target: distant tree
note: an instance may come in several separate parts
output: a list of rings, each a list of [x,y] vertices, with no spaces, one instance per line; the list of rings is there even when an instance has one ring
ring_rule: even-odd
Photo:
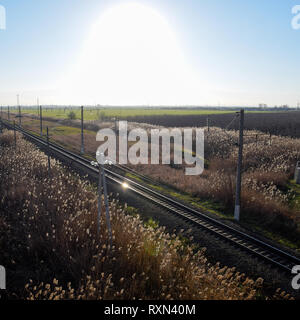
[[[71,111],[68,115],[68,119],[73,120],[77,119],[76,118],[76,115],[74,111]]]

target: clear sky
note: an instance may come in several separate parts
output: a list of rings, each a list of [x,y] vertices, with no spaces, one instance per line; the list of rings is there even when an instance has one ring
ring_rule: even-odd
[[[20,102],[24,105],[34,105],[39,97],[41,104],[99,104],[122,105],[217,105],[256,106],[260,103],[296,106],[300,99],[300,30],[292,29],[292,9],[300,0],[139,0],[134,1],[120,0],[0,0],[0,5],[6,8],[6,30],[0,30],[0,105],[16,105],[16,95],[20,93]]]

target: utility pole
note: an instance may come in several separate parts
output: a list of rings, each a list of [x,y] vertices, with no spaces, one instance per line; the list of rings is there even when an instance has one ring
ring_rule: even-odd
[[[112,248],[112,233],[110,221],[109,208],[108,200],[107,189],[106,179],[104,167],[100,165],[100,170],[102,171],[103,183],[104,199],[105,203],[106,215],[106,220],[109,234],[110,244],[110,248]]]
[[[16,128],[15,119],[14,121],[14,139],[15,149],[16,147]]]
[[[42,106],[40,106],[40,135],[43,136],[43,132],[42,121]]]
[[[81,110],[81,154],[84,154],[85,150],[84,145],[84,108],[82,105]]]
[[[47,145],[48,151],[47,149],[48,153],[47,151],[48,155],[48,175],[50,179],[50,168],[51,170],[50,163],[50,152],[49,137],[49,131],[47,126]]]
[[[98,186],[98,207],[97,224],[97,234],[99,237],[100,233],[101,220],[102,202],[102,172],[100,167],[99,165],[99,169]]]
[[[210,129],[210,116],[207,116],[207,130],[209,133]]]
[[[21,128],[21,108],[19,100],[19,93],[17,96],[17,101],[19,113],[19,125]]]
[[[116,116],[114,120],[115,122],[115,127],[114,131],[115,129],[116,141],[116,152],[117,160],[120,161],[120,155],[119,140],[119,136],[118,123],[118,119]]]
[[[234,216],[235,220],[239,221],[240,219],[240,215],[241,195],[241,178],[242,174],[241,173],[242,169],[243,149],[243,141],[244,121],[244,112],[243,108],[240,112],[239,136],[239,146],[238,161],[237,170],[236,185],[235,206]]]
[[[10,123],[10,107],[8,105],[8,120]]]
[[[114,120],[115,120],[115,132],[117,136],[117,123],[118,119],[116,116]]]
[[[110,221],[109,208],[106,179],[105,172],[103,165],[97,162],[91,161],[92,166],[98,167],[99,171],[98,186],[98,205],[97,226],[97,234],[99,237],[100,233],[101,220],[102,202],[102,186],[103,188],[104,202],[105,206],[106,216],[106,220],[108,231],[110,243],[110,248],[112,248],[112,233]]]

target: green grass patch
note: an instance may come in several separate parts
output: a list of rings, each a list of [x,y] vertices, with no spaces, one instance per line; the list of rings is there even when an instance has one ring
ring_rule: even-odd
[[[72,127],[68,126],[58,126],[50,129],[50,133],[56,135],[74,135],[81,134],[81,128]],[[93,132],[88,130],[84,130],[84,134],[96,134]]]
[[[131,178],[129,179],[133,179],[137,181],[143,183],[141,182],[145,183],[144,182],[142,179],[135,175],[131,173],[127,173],[126,172],[125,177]]]
[[[135,217],[138,216],[138,209],[135,209],[137,208],[131,206],[127,206],[125,209],[126,214],[130,215]]]
[[[258,232],[260,233],[267,238],[268,238],[282,245],[291,249],[293,249],[298,252],[300,252],[300,239],[299,241],[295,243],[290,241],[290,240],[272,232],[268,230],[263,229],[257,226],[258,225],[253,225],[253,229]]]
[[[159,223],[152,218],[149,218],[145,223],[144,221],[144,225],[147,227],[154,228],[152,229],[157,229],[159,227]]]
[[[233,216],[224,213],[225,209],[221,204],[214,202],[210,200],[205,200],[192,196],[193,195],[187,193],[183,193],[165,186],[159,185],[155,185],[149,184],[149,188],[150,187],[160,192],[162,192],[174,198],[187,203],[203,211],[205,211],[216,215],[222,218],[231,219],[233,219]]]
[[[134,107],[132,108],[127,107],[121,108],[112,108],[90,109],[84,109],[84,120],[99,120],[105,118],[114,118],[123,119],[138,116],[156,116],[173,115],[177,116],[184,115],[205,115],[220,114],[233,113],[233,110],[227,110],[195,109],[189,108],[183,109],[169,108],[171,109],[153,108]],[[76,119],[81,119],[81,109],[57,108],[58,109],[43,108],[43,117],[49,117],[61,119],[68,119],[68,114],[72,111],[75,113]],[[37,116],[38,112],[36,108],[23,110],[22,111],[23,114],[32,114]]]

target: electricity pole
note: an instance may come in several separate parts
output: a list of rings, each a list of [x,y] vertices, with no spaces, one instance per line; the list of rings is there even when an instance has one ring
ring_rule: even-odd
[[[10,123],[10,107],[8,105],[8,120]]]
[[[97,225],[97,234],[100,235],[100,224],[101,220],[102,202],[102,187],[103,189],[104,200],[106,216],[106,220],[108,231],[110,243],[110,248],[112,248],[112,232],[110,220],[109,207],[107,189],[105,171],[102,164],[92,161],[91,164],[99,169],[98,174],[99,174],[98,179],[98,204]]]
[[[101,220],[102,202],[102,172],[100,167],[99,165],[99,170],[98,187],[98,207],[97,224],[97,234],[99,237],[100,233]]]
[[[244,110],[241,110],[240,113],[239,135],[239,145],[238,162],[237,169],[236,186],[235,207],[234,216],[235,220],[239,221],[240,219],[240,214],[241,194],[241,177],[243,153],[243,141],[244,121]]]
[[[15,119],[14,121],[14,143],[16,149],[16,128]]]
[[[21,107],[19,101],[19,93],[17,96],[17,101],[19,112],[19,126],[21,126]]]
[[[104,198],[106,213],[106,220],[109,233],[110,244],[110,248],[112,248],[112,233],[110,221],[109,208],[108,198],[107,191],[106,177],[104,169],[100,164],[100,169],[102,172],[103,184]]]
[[[82,108],[84,108],[82,105],[81,110],[81,154],[84,154],[85,151],[84,146],[84,109]]]
[[[40,135],[43,136],[43,132],[42,121],[42,106],[40,106]]]
[[[120,160],[120,155],[119,140],[119,131],[117,126],[118,124],[118,119],[116,116],[115,121],[115,127],[116,143],[116,155],[119,162]]]
[[[210,118],[211,117],[207,116],[207,130],[209,133],[210,129]]]
[[[116,116],[114,120],[115,120],[115,132],[117,136],[117,122],[118,120]]]
[[[37,114],[39,117],[39,109],[40,105],[39,102],[39,98],[37,98]]]
[[[51,171],[50,166],[50,150],[49,139],[49,135],[48,126],[47,129],[47,147],[48,151],[47,149],[48,153],[48,175],[50,179],[50,169]]]

